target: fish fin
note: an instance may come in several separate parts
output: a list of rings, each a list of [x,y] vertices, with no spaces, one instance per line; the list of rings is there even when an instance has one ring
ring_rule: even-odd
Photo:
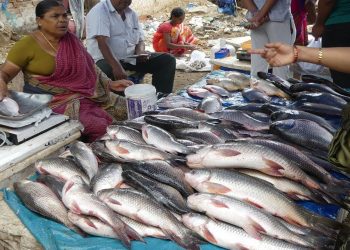
[[[229,206],[228,206],[223,202],[219,200],[213,199],[211,199],[211,203],[216,207],[223,208],[229,208]]]
[[[120,202],[114,199],[109,197],[108,200],[110,202],[113,204],[118,205],[122,205]]]
[[[252,201],[247,198],[248,199],[243,199],[244,201],[251,205],[254,205],[252,206],[259,208],[260,209],[264,208],[262,206]]]
[[[193,236],[187,234],[185,239],[182,239],[173,232],[169,230],[164,228],[161,229],[167,237],[186,249],[193,250],[200,250],[197,240],[195,240]]]
[[[38,170],[40,174],[49,175],[49,172],[44,169],[43,166],[42,167],[41,165],[37,167],[37,171]]]
[[[272,160],[267,159],[264,157],[262,157],[263,161],[267,164],[268,167],[263,169],[263,173],[264,172],[270,175],[277,176],[283,176],[283,173],[280,172],[280,170],[284,170],[284,168],[278,163]]]
[[[140,217],[136,214],[132,216],[133,219],[137,221],[146,225],[147,225],[147,222],[146,222]]]
[[[87,225],[93,228],[98,229],[95,225],[90,219],[86,218],[84,220]]]
[[[253,218],[248,217],[248,221],[244,227],[243,228],[249,235],[256,239],[261,240],[261,236],[260,233],[266,233],[266,230],[258,223],[252,219]]]
[[[74,186],[74,182],[71,182],[67,184],[67,188],[65,190],[65,194]]]
[[[148,140],[149,135],[148,137],[148,134],[146,130],[141,131],[143,132],[142,135],[144,135]]]
[[[231,149],[220,149],[219,151],[219,155],[227,157],[236,156],[241,154],[241,152]]]
[[[81,210],[77,202],[75,201],[73,201],[71,209],[73,213],[80,214],[81,214]]]
[[[145,241],[136,231],[126,224],[125,223],[125,228],[124,226],[125,231],[129,238],[133,240],[137,240],[140,241],[145,242]]]
[[[303,179],[302,182],[303,184],[312,189],[319,189],[321,188],[319,184],[311,179],[309,178],[305,178],[307,179]]]
[[[285,221],[293,225],[304,227],[306,225],[303,225],[299,222],[293,218],[292,218],[288,216],[284,217],[282,217]]]
[[[118,238],[122,243],[123,245],[127,247],[127,249],[131,249],[131,242],[129,236],[124,232],[123,232],[116,228],[112,227],[114,232],[115,232],[118,237]]]
[[[127,149],[120,146],[116,146],[115,149],[118,153],[123,154],[128,154],[129,153],[129,149],[128,151]]]
[[[239,250],[248,250],[250,249],[246,247],[241,244],[235,244],[236,248]]]
[[[221,194],[225,194],[231,191],[232,190],[223,185],[215,183],[207,182],[202,182],[199,186],[203,187],[211,193]]]
[[[210,242],[215,244],[218,243],[214,236],[212,234],[207,228],[205,225],[204,232],[203,231],[204,235],[204,238]]]

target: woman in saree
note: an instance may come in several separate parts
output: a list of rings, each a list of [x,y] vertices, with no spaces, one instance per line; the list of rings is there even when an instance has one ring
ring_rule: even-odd
[[[196,48],[195,44],[199,41],[192,33],[189,27],[184,25],[183,22],[185,18],[185,11],[180,8],[174,8],[171,12],[169,21],[162,23],[158,28],[153,38],[153,47],[156,52],[167,52],[172,54],[175,56],[179,56],[183,55],[186,51],[190,50],[194,50]]]
[[[79,120],[83,125],[82,139],[90,143],[104,134],[108,125],[114,120],[126,119],[126,103],[124,98],[110,91],[122,91],[133,82],[126,80],[112,81],[103,74],[95,65],[93,60],[80,41],[74,34],[67,32],[68,20],[66,11],[62,3],[55,0],[42,0],[36,7],[36,18],[38,29],[18,41],[9,51],[6,62],[0,68],[0,102],[8,93],[7,83],[13,79],[21,70],[24,75],[24,92],[40,94],[52,94],[53,98],[49,105],[54,112],[67,115],[71,118]]]

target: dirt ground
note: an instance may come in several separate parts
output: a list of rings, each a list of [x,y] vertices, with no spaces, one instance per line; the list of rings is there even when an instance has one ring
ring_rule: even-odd
[[[221,38],[231,38],[246,35],[246,31],[237,25],[241,22],[244,16],[244,10],[239,9],[236,16],[225,15],[218,12],[217,10],[217,6],[206,0],[183,0],[177,2],[161,11],[153,14],[140,16],[140,22],[144,24],[146,48],[152,48],[152,38],[154,31],[149,27],[156,22],[161,22],[168,20],[171,10],[175,7],[182,7],[186,12],[186,16],[185,23],[190,26],[195,36],[199,38],[200,42],[198,46],[198,49],[205,52],[208,57],[210,56],[210,47],[208,42],[211,40]],[[196,82],[209,73],[210,72],[186,72],[178,70],[176,72],[174,83],[174,92]],[[12,40],[4,41],[0,41],[0,65],[5,61],[8,52],[14,43],[20,36],[16,35],[12,37]],[[22,82],[23,82],[21,74],[12,81],[11,87],[19,90]],[[199,26],[193,24],[193,20],[197,20],[195,19],[203,21],[203,25]],[[151,82],[151,75],[147,74],[145,78],[144,82]]]

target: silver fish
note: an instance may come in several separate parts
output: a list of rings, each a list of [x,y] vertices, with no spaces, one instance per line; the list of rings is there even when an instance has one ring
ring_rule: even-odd
[[[198,243],[198,239],[193,236],[189,230],[182,225],[168,210],[145,194],[129,189],[113,189],[109,190],[104,190],[99,193],[99,198],[103,201],[115,211],[118,213],[128,217],[144,224],[160,228],[164,233],[168,237],[187,249],[199,249]]]
[[[111,125],[107,127],[107,133],[110,135],[111,139],[119,139],[126,140],[140,144],[145,144],[147,143],[143,140],[142,135],[138,130],[125,126],[115,125]]]
[[[26,207],[35,212],[43,216],[61,223],[74,230],[77,231],[77,228],[69,221],[67,213],[68,213],[67,209],[59,199],[53,192],[50,188],[43,184],[38,182],[34,182],[29,180],[23,180],[18,182],[14,183],[14,190]]]
[[[277,96],[283,98],[289,99],[290,97],[289,95],[271,83],[267,81],[262,79],[258,79],[252,78],[250,81],[250,87],[254,89],[256,89],[264,93],[269,96]]]
[[[118,236],[125,246],[130,247],[130,240],[135,239],[143,241],[143,239],[131,228],[118,218],[116,214],[105,204],[101,201],[90,191],[88,186],[84,183],[80,176],[75,176],[67,181],[63,189],[62,195],[62,200],[65,206],[69,208],[73,213],[94,216],[110,226],[113,230]]]
[[[213,93],[222,97],[229,97],[231,96],[230,92],[229,92],[225,89],[222,87],[214,85],[206,85],[202,88],[204,88],[208,90]]]
[[[187,154],[193,151],[182,144],[176,141],[173,135],[166,131],[158,127],[152,125],[146,124],[142,127],[142,136],[145,141],[149,144],[154,146],[159,149],[170,153],[177,154],[175,153]]]
[[[95,176],[98,170],[98,164],[97,159],[91,148],[86,145],[85,143],[78,141],[77,141],[70,146],[70,151],[74,157],[89,177],[90,180]]]
[[[1,101],[0,102],[0,114],[4,115],[5,116],[18,116],[19,114],[19,106],[17,102],[12,99],[8,97],[6,97]]]
[[[222,247],[229,249],[238,249],[261,250],[267,250],[265,249],[274,250],[278,250],[285,249],[295,250],[310,249],[305,247],[304,247],[266,236],[262,236],[261,239],[257,239],[250,236],[241,229],[218,221],[214,221],[205,216],[197,214],[192,213],[183,215],[183,221],[186,226],[200,235],[209,242]]]
[[[310,246],[312,245],[299,235],[293,233],[287,228],[275,217],[247,203],[227,196],[201,193],[197,193],[188,197],[187,202],[188,206],[194,210],[204,213],[211,218],[214,218],[242,228],[252,237],[261,240],[261,234],[269,235],[273,237],[294,243],[306,246]]]
[[[168,96],[161,98],[157,101],[157,105],[159,108],[163,108],[167,109],[172,108],[179,108],[183,107],[190,108],[194,108],[197,106],[197,102],[185,97],[179,95],[173,94],[169,94]]]
[[[187,88],[187,93],[191,96],[193,96],[201,98],[206,98],[210,96],[214,96],[217,95],[213,93],[206,89],[205,89],[198,87],[194,87],[192,86]]]
[[[198,170],[193,170],[185,174],[185,178],[190,185],[200,192],[206,192],[225,195],[247,202],[272,214],[283,219],[292,224],[299,225],[320,230],[324,233],[328,233],[332,228],[337,229],[341,228],[340,223],[311,213],[300,207],[282,193],[275,188],[269,183],[247,175],[234,171],[218,169],[213,170],[207,169],[202,169]]]
[[[209,114],[221,111],[223,109],[222,104],[222,102],[220,98],[215,96],[208,96],[210,97],[205,97],[199,104],[197,108],[197,109]]]
[[[206,129],[201,128],[203,129],[178,129],[172,130],[172,132],[177,138],[190,140],[199,144],[211,144],[224,143],[226,138],[222,138],[214,133],[205,128]]]
[[[131,161],[155,160],[157,159],[161,160],[165,160],[171,158],[171,154],[166,153],[161,150],[149,145],[138,144],[123,140],[109,140],[105,142],[106,147],[110,150],[111,154],[118,158]]]
[[[130,170],[125,170],[123,173],[123,177],[126,183],[138,190],[143,191],[148,194],[161,204],[168,208],[172,211],[181,214],[186,213],[190,211],[187,207],[185,201],[181,195],[176,189],[172,187],[158,182],[137,172]]]
[[[60,179],[61,180],[66,181],[72,177],[76,175],[78,175],[82,177],[85,182],[85,183],[89,184],[90,182],[88,176],[77,166],[75,162],[69,159],[67,159],[56,157],[58,158],[52,158],[40,160],[35,163],[35,167],[37,171],[41,174],[49,174],[54,176]]]
[[[120,164],[116,164],[112,163],[100,167],[97,173],[91,181],[90,186],[94,193],[95,194],[97,194],[100,190],[114,188],[114,187],[118,187],[123,181],[122,174],[122,168]]]
[[[187,197],[189,195],[193,193],[192,187],[185,181],[184,176],[184,172],[180,168],[173,166],[170,162],[162,160],[148,160],[150,161],[136,162],[124,164],[131,169],[144,175],[152,178],[158,181],[171,186]]]
[[[291,180],[284,178],[271,176],[260,172],[246,169],[240,169],[239,172],[243,173],[256,178],[261,179],[270,183],[277,189],[281,191],[287,195],[289,197],[294,200],[312,200],[316,202],[319,202],[324,203],[324,200],[318,195],[314,193],[309,189],[303,185],[295,182]]]
[[[52,190],[56,195],[60,200],[62,196],[62,190],[65,183],[54,176],[52,175],[40,175],[37,179],[36,181],[44,184]]]
[[[241,168],[254,169],[273,176],[282,176],[302,183],[312,188],[320,189],[320,185],[316,182],[285,156],[267,147],[246,141],[237,141],[231,143],[211,145],[201,149],[194,154],[187,155],[187,165],[192,168]]]
[[[189,120],[193,120],[196,121],[213,119],[213,117],[209,115],[202,112],[187,108],[176,108],[174,109],[169,109],[161,112],[161,114],[166,115],[171,115],[175,116]]]
[[[91,235],[110,238],[114,238],[119,239],[117,234],[113,231],[113,228],[96,217],[79,214],[71,213],[73,212],[68,212],[68,219],[75,225],[85,232]]]

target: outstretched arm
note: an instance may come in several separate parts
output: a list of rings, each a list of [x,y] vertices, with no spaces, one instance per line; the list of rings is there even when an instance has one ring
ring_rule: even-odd
[[[297,58],[297,61],[301,61],[308,62],[325,66],[330,68],[334,70],[346,73],[350,73],[350,48],[348,47],[326,48],[322,48],[322,58],[319,59],[320,55],[320,50],[317,48],[312,48],[301,46],[296,46],[296,52],[294,47],[286,44],[278,43],[272,43],[270,44],[266,44],[265,48],[252,50],[249,52],[252,54],[259,54],[266,59],[271,66],[276,67],[287,65],[293,63]]]
[[[6,97],[8,94],[8,90],[7,85],[21,70],[21,68],[9,61],[6,61],[0,68],[0,101],[2,101],[4,97]]]

